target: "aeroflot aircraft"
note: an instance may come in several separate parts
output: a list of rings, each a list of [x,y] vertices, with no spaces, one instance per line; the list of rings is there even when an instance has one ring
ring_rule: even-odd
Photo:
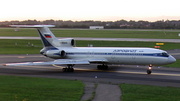
[[[49,29],[49,27],[56,27],[53,25],[9,25],[12,27],[18,27],[33,28],[37,28],[38,31],[42,41],[44,48],[39,52],[43,55],[50,58],[56,59],[56,60],[48,62],[34,62],[18,63],[14,63],[6,64],[4,65],[12,66],[33,65],[50,65],[54,64],[59,65],[64,64],[68,66],[65,68],[63,68],[63,72],[72,72],[74,71],[73,66],[77,64],[90,64],[92,63],[101,64],[96,67],[99,69],[108,69],[108,65],[114,64],[118,64],[139,65],[149,65],[149,67],[147,70],[147,74],[151,74],[151,67],[154,65],[163,65],[173,63],[177,60],[173,57],[174,56],[169,55],[166,51],[158,49],[150,48],[142,48],[122,47],[112,47],[114,48],[106,47],[75,47],[75,40],[72,38],[61,39],[57,39]]]

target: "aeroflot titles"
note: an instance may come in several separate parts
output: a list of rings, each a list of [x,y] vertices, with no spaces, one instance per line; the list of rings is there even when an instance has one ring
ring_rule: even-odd
[[[130,52],[134,53],[138,50],[117,50],[119,49],[112,51],[114,52]]]

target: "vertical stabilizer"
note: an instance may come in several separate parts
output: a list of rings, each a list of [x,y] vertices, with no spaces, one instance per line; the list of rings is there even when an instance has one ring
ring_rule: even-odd
[[[37,28],[38,31],[41,39],[44,46],[45,47],[58,47],[59,45],[58,40],[54,35],[49,29],[49,27],[56,27],[53,25],[10,25],[11,27],[15,27],[30,28]]]
[[[58,40],[54,35],[49,29],[48,27],[40,27],[42,28],[37,28],[38,31],[41,38],[42,42],[45,48],[46,47],[58,47],[59,45],[58,44]]]

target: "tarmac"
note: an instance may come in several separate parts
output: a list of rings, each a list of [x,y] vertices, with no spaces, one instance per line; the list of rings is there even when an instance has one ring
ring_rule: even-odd
[[[120,96],[122,95],[120,87],[118,85],[108,84],[103,83],[99,83],[95,84],[97,83],[88,82],[84,82],[85,86],[84,90],[84,94],[81,99],[81,101],[85,101],[89,100],[94,101],[121,101]]]
[[[144,38],[146,39],[140,38],[95,38],[81,37],[74,37],[75,40],[87,40],[96,41],[94,40],[98,41],[96,40],[101,41],[135,41],[150,42],[167,42],[180,43],[180,40],[178,39],[148,39]],[[1,36],[0,39],[29,39],[40,40],[40,37],[13,37]],[[56,37],[59,39],[66,38],[70,38],[68,37]]]

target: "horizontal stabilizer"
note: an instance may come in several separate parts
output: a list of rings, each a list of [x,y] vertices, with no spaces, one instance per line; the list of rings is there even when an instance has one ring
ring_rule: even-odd
[[[10,25],[8,26],[13,27],[26,28],[36,28],[49,27],[55,27],[55,25]]]

